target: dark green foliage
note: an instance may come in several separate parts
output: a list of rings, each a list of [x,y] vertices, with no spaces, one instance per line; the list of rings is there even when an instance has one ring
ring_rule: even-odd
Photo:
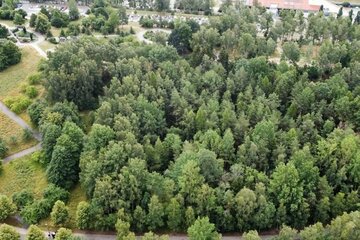
[[[89,202],[78,205],[77,224],[81,229],[118,229],[118,239],[132,239],[132,231],[161,230],[184,231],[193,224],[191,235],[197,240],[199,231],[212,239],[219,237],[214,229],[222,232],[247,231],[254,229],[261,231],[280,227],[284,224],[291,226],[282,228],[280,238],[292,237],[295,232],[292,228],[303,228],[317,221],[328,223],[333,217],[358,209],[360,180],[359,169],[359,120],[360,100],[358,96],[360,79],[358,25],[351,25],[348,18],[325,18],[322,12],[309,15],[307,23],[302,13],[290,10],[281,12],[280,20],[274,23],[262,9],[241,7],[236,9],[228,7],[225,14],[210,20],[210,24],[200,27],[192,22],[178,22],[168,41],[174,47],[151,44],[146,45],[124,38],[105,40],[82,38],[62,44],[58,50],[50,55],[42,70],[50,104],[41,115],[40,128],[44,134],[44,151],[47,161],[49,181],[68,189],[79,180],[87,195]],[[105,1],[96,1],[88,18],[81,23],[89,29],[101,29],[108,33],[122,19],[107,10]],[[80,129],[81,124],[75,105],[81,110],[91,109],[85,136]],[[319,56],[307,63],[302,43],[311,49],[320,43]],[[277,46],[283,46],[284,61],[277,63],[272,56]],[[245,236],[257,238],[254,231]],[[66,100],[75,104],[60,103]],[[307,45],[312,39],[315,45]],[[311,231],[322,228],[317,225]]]
[[[15,44],[10,41],[5,40],[0,42],[0,71],[12,65],[19,63],[21,59],[21,54],[20,50]]]
[[[24,190],[20,192],[14,194],[12,198],[14,203],[15,203],[18,209],[21,209],[30,204],[34,201],[34,198],[33,193],[27,190]]]
[[[7,27],[0,25],[0,38],[6,38],[8,35],[9,34],[8,31]]]
[[[42,117],[42,115],[46,107],[46,103],[44,101],[38,100],[34,102],[28,107],[27,112],[29,115],[32,122],[33,123],[37,126],[39,126],[40,121]]]
[[[8,149],[4,140],[0,138],[0,158],[3,158],[5,155]]]

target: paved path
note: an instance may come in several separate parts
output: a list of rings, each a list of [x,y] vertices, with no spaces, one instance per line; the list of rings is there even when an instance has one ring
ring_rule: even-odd
[[[116,240],[116,236],[115,233],[111,234],[105,234],[90,232],[75,232],[74,236],[75,235],[85,240]],[[169,236],[170,240],[188,240],[188,236],[180,234],[178,235],[171,235]],[[233,235],[231,236],[223,236],[222,239],[225,240],[240,240],[242,239],[241,235]],[[27,232],[27,229],[15,227],[16,231],[20,233],[21,237],[22,240],[24,240]],[[272,239],[275,235],[262,235],[260,236],[262,240],[268,240]],[[137,239],[141,239],[141,236],[137,236]],[[43,234],[47,236],[47,232],[43,232],[45,233]]]
[[[8,108],[0,101],[0,111],[8,117],[15,122],[21,127],[24,129],[28,129],[32,132],[33,136],[37,141],[41,142],[42,138],[40,133],[32,129],[27,123]],[[12,155],[7,157],[3,159],[3,163],[7,163],[13,160],[23,157],[41,149],[41,143],[39,143],[39,144],[35,146]]]
[[[136,36],[140,42],[144,42],[148,44],[154,43],[150,40],[145,38],[144,35],[146,32],[150,31],[157,32],[161,32],[159,31],[164,32],[170,34],[171,32],[172,31],[168,29],[156,28],[148,28],[150,29],[145,29],[137,32],[136,35]]]
[[[10,26],[4,23],[1,23],[1,25],[5,26],[9,31],[11,36],[12,36],[17,40],[16,45],[20,47],[29,46],[33,47],[39,54],[41,56],[45,58],[47,58],[47,53],[43,50],[40,48],[38,44],[44,41],[45,41],[45,37],[42,35],[33,31],[31,32],[36,36],[36,40],[28,43],[22,43],[17,39],[15,35],[11,30],[15,28]],[[28,24],[24,27],[29,28],[29,24]]]

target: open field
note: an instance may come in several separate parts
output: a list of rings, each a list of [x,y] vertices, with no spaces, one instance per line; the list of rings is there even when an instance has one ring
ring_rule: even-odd
[[[26,82],[27,77],[37,71],[37,67],[41,57],[32,47],[23,47],[22,50],[22,58],[20,63],[10,67],[4,71],[0,72],[0,100],[2,100],[6,97],[11,96],[15,96],[19,94],[21,88],[21,84]]]
[[[0,113],[0,137],[4,140],[5,140],[8,150],[7,154],[8,156],[21,151],[29,148],[36,145],[37,141],[36,140],[32,138],[32,139],[28,141],[24,141],[22,137],[23,135],[23,129],[14,122],[12,120],[2,113]],[[16,143],[15,144],[11,138],[16,139]],[[0,192],[1,190],[1,184],[0,186]]]
[[[10,27],[14,27],[16,25],[12,22],[14,21],[6,20],[0,20],[0,24],[4,24]]]
[[[58,45],[54,44],[53,44],[47,41],[44,41],[38,44],[38,45],[42,50],[46,52],[47,51],[51,49],[53,49]]]
[[[20,191],[26,189],[30,190],[34,192],[36,198],[40,198],[44,189],[47,185],[45,173],[41,165],[31,160],[31,156],[27,156],[22,158],[4,165],[3,173],[0,176],[0,194],[4,194],[10,197],[15,193]]]

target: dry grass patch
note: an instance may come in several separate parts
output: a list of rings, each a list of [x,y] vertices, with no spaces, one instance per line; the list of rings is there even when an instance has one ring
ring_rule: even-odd
[[[13,121],[5,115],[2,113],[0,113],[0,137],[5,141],[8,148],[7,154],[6,155],[8,156],[21,151],[29,148],[36,145],[37,141],[33,138],[27,141],[23,141],[23,136],[24,130]]]

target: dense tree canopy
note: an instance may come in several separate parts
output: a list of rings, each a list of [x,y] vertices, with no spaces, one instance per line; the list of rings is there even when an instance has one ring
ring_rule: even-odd
[[[306,22],[302,13],[291,10],[281,12],[279,21],[274,23],[262,8],[227,8],[225,15],[211,19],[210,24],[200,27],[188,21],[177,23],[169,39],[169,46],[140,44],[127,38],[104,39],[82,38],[60,45],[42,66],[48,103],[35,102],[29,109],[29,113],[43,134],[43,163],[46,167],[49,182],[69,190],[79,181],[86,192],[89,201],[79,203],[76,223],[80,229],[117,229],[119,239],[133,239],[133,232],[165,230],[188,231],[191,239],[218,239],[218,232],[243,231],[246,239],[257,239],[257,233],[249,230],[263,230],[281,227],[285,224],[279,237],[294,234],[292,227],[300,229],[317,222],[327,223],[346,212],[359,210],[360,164],[359,112],[360,108],[359,87],[359,25],[350,23],[342,16],[336,18],[325,18],[322,12],[310,14]],[[119,21],[116,15],[104,16],[102,1],[98,1],[90,11],[106,18],[104,26],[111,27],[111,22]],[[304,63],[303,45],[317,47],[318,55],[313,57],[311,62]],[[321,231],[320,223],[304,230],[304,236],[315,230]],[[82,113],[88,120],[84,126],[77,109],[91,111]],[[274,60],[273,53],[280,48],[283,56]],[[332,21],[347,27],[340,30],[332,25]],[[187,1],[180,1],[185,8]],[[148,239],[153,237],[149,232]]]

